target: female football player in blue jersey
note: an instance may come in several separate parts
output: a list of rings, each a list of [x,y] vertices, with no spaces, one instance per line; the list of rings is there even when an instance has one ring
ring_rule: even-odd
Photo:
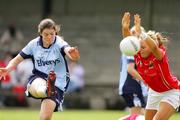
[[[29,58],[33,60],[34,68],[32,72],[34,74],[29,78],[27,86],[26,95],[37,99],[42,99],[40,114],[40,120],[51,120],[53,112],[57,111],[62,109],[62,104],[64,96],[64,92],[66,91],[69,81],[69,73],[65,56],[66,54],[68,58],[73,61],[77,61],[80,57],[78,49],[76,47],[72,47],[65,41],[59,36],[57,35],[60,29],[61,28],[57,25],[55,23],[52,19],[45,19],[40,22],[40,23],[38,27],[39,36],[29,42],[19,53],[15,58],[13,58],[5,68],[0,68],[0,77],[1,79],[5,77],[7,73],[11,72],[12,70],[16,68],[18,64],[24,60]]]

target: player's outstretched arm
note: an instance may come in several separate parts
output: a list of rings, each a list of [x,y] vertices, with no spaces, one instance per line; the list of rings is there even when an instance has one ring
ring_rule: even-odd
[[[80,57],[80,54],[77,48],[78,47],[66,47],[65,50],[66,55],[73,61],[78,61]]]
[[[125,12],[123,17],[122,20],[122,34],[123,38],[124,38],[131,35],[130,30],[129,26],[130,28],[130,13],[129,12]]]
[[[18,64],[22,61],[25,60],[21,57],[22,56],[18,54],[16,57],[11,60],[5,68],[0,68],[0,80],[3,78],[10,72],[14,69],[15,69]]]
[[[145,40],[146,44],[148,45],[155,57],[159,60],[161,60],[163,58],[163,54],[160,48],[159,47],[158,41],[154,39],[153,39],[146,33],[142,31],[141,30],[141,19],[139,15],[137,13],[134,17],[135,20],[134,21],[136,33],[140,38],[140,39]]]

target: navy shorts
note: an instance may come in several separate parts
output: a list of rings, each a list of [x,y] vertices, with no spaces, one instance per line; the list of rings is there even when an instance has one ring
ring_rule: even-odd
[[[62,111],[62,106],[64,99],[64,92],[58,88],[56,86],[55,89],[57,92],[57,94],[55,96],[51,97],[47,97],[42,99],[42,101],[46,99],[50,99],[54,101],[56,104],[56,106],[54,112],[61,111]]]
[[[143,109],[146,105],[146,103],[143,95],[142,94],[128,93],[124,93],[126,94],[122,94],[122,96],[124,99],[127,105],[127,106],[131,108],[132,107],[143,107]]]
[[[33,97],[26,89],[26,95],[27,97],[31,97],[37,99],[42,99],[42,101],[46,99],[50,99],[54,101],[56,104],[56,106],[54,112],[58,111],[62,111],[62,106],[64,99],[64,92],[62,90],[55,86],[55,91],[56,89],[57,93],[55,96],[43,98],[37,98]],[[28,84],[30,84],[37,78],[39,78],[39,76],[33,75],[29,78]],[[44,77],[43,79],[45,79]]]

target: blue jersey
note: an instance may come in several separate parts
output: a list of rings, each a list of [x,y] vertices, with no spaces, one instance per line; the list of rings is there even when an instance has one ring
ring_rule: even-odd
[[[122,55],[121,58],[121,66],[120,66],[121,68],[120,73],[119,88],[119,94],[121,95],[125,93],[141,93],[141,95],[143,90],[143,92],[146,92],[146,93],[144,93],[143,94],[145,94],[147,93],[147,89],[148,88],[143,87],[145,86],[142,87],[143,83],[140,82],[142,81],[138,81],[133,78],[128,72],[127,69],[127,65],[130,63],[134,63],[134,57],[133,57]],[[145,88],[146,90],[144,90]]]
[[[64,48],[70,45],[66,42],[61,38],[62,37],[56,36],[53,44],[51,44],[48,48],[44,48],[43,45],[42,38],[40,37],[38,37],[32,40],[24,47],[20,53],[20,54],[24,59],[31,58],[33,62],[34,66],[32,73],[42,78],[47,79],[48,75],[48,73],[52,70],[54,70],[56,74],[56,79],[55,86],[64,91],[66,90],[69,80],[69,73],[65,56]]]

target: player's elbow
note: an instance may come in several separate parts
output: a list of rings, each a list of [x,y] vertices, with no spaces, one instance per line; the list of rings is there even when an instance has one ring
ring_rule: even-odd
[[[128,65],[127,67],[127,71],[132,77],[134,75],[134,71],[135,71],[134,67],[132,65]]]
[[[162,60],[163,56],[163,54],[158,47],[154,47],[156,48],[151,49],[152,52],[156,58],[156,59],[161,60]]]

